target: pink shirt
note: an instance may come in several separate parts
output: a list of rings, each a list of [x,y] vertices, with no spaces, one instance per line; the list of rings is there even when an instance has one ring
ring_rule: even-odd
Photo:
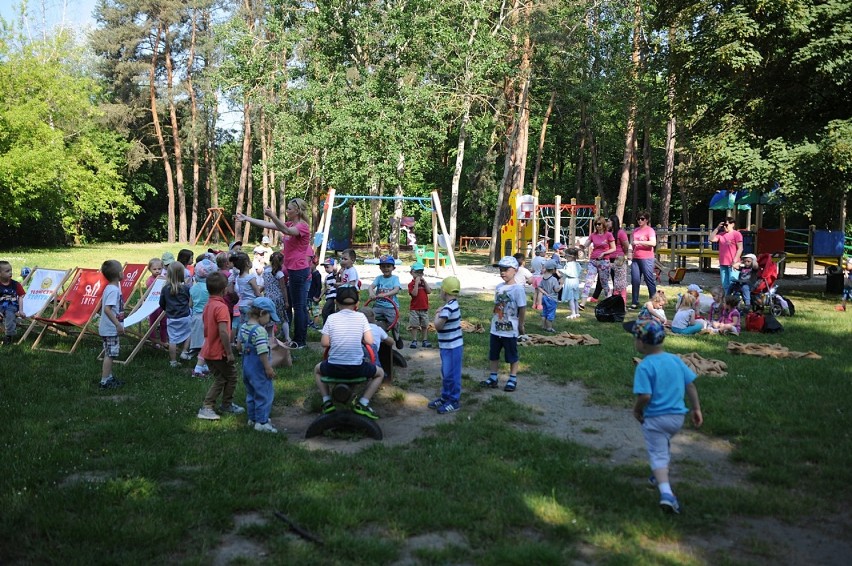
[[[602,258],[610,247],[610,243],[614,241],[614,238],[611,232],[606,232],[602,234],[595,232],[590,235],[589,240],[592,244],[593,247],[590,255],[590,259],[598,259]]]
[[[309,257],[311,250],[310,243],[311,245],[310,231],[308,225],[301,221],[295,222],[287,221],[284,226],[291,227],[296,227],[299,231],[299,235],[295,236],[284,234],[282,240],[283,266],[289,271],[305,269],[310,266],[310,261]]]
[[[623,257],[625,254],[624,250],[628,248],[629,240],[627,234],[623,229],[620,229],[617,234],[615,238],[616,244],[616,250],[606,257],[610,259],[614,259],[619,257]]]
[[[633,258],[642,260],[647,259],[652,259],[655,257],[654,248],[646,243],[652,240],[656,240],[655,230],[648,225],[636,228],[633,232]]]
[[[742,234],[736,230],[718,235],[717,236],[719,247],[719,264],[722,266],[732,266],[736,257],[738,244],[742,244],[743,240]]]

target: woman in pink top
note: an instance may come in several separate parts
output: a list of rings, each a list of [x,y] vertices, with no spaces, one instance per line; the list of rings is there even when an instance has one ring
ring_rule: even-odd
[[[594,231],[590,234],[587,246],[589,256],[585,285],[582,292],[581,308],[583,308],[594,285],[595,281],[599,277],[605,297],[609,297],[611,293],[610,282],[610,261],[607,256],[616,250],[615,241],[612,233],[607,230],[607,220],[602,216],[595,219],[594,224]]]
[[[626,258],[629,248],[629,239],[627,233],[621,228],[619,219],[617,215],[613,214],[608,218],[607,225],[607,230],[614,235],[616,250],[607,256],[611,263],[613,276],[613,294],[618,294],[622,296],[626,305],[627,273],[627,265]]]
[[[656,233],[650,225],[650,212],[646,210],[641,210],[637,218],[638,226],[633,231],[631,280],[632,286],[632,303],[629,307],[634,310],[639,307],[639,287],[643,276],[650,296],[652,299],[656,292],[656,279],[654,271],[655,261]]]
[[[732,266],[739,264],[743,250],[743,240],[742,235],[736,228],[736,218],[727,216],[726,220],[719,224],[711,234],[709,239],[711,243],[718,243],[718,245],[721,284],[725,293],[728,293],[732,282]]]
[[[307,298],[312,254],[311,241],[311,233],[308,215],[308,205],[303,199],[295,198],[288,203],[286,210],[286,222],[282,222],[271,208],[265,208],[264,213],[272,222],[253,218],[240,214],[235,215],[238,221],[245,221],[256,226],[280,231],[283,235],[282,243],[283,265],[288,275],[287,289],[293,311],[293,340],[301,347],[306,346],[308,321],[307,310]]]

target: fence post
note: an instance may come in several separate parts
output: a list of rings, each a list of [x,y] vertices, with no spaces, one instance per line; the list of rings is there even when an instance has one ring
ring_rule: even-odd
[[[812,279],[814,270],[815,262],[813,246],[814,240],[814,235],[816,227],[815,225],[810,225],[808,232],[807,253],[808,257],[807,266],[807,277]]]

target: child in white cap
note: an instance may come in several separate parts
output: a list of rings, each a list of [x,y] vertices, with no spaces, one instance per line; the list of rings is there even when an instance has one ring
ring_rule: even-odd
[[[526,334],[525,327],[526,294],[523,286],[516,284],[514,280],[518,267],[518,261],[512,256],[504,256],[496,265],[499,269],[502,282],[496,287],[490,333],[489,360],[490,374],[488,378],[480,382],[481,387],[498,388],[499,353],[504,350],[504,359],[510,366],[508,379],[503,390],[511,393],[517,389],[517,373],[519,360],[518,345],[518,337]]]

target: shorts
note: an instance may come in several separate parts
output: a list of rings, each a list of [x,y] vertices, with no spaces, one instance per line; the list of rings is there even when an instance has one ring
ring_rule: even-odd
[[[377,324],[384,322],[388,327],[394,323],[398,315],[398,311],[394,307],[386,306],[381,306],[376,303],[373,307],[375,318]]]
[[[363,378],[369,379],[375,377],[377,372],[376,365],[368,362],[363,362],[359,365],[346,365],[331,363],[324,359],[320,364],[320,371],[321,375],[337,379],[350,379],[354,381]]]
[[[542,281],[543,277],[540,275],[535,275],[530,279],[530,283],[533,288],[533,289],[537,289],[540,285]]]
[[[103,336],[102,341],[104,352],[104,356],[114,359],[118,358],[120,353],[120,340],[118,336]]]
[[[685,414],[668,414],[652,417],[646,417],[642,425],[643,435],[645,439],[651,470],[668,468],[670,460],[670,440],[683,426]]]
[[[542,297],[542,313],[541,315],[543,319],[549,321],[554,321],[557,307],[557,301],[549,296],[546,295]]]
[[[844,287],[842,294],[842,300],[844,300],[848,301],[852,300],[852,287]]]
[[[409,329],[418,328],[427,328],[429,324],[429,312],[426,310],[412,310],[409,314]]]
[[[519,361],[519,356],[517,342],[517,337],[507,337],[490,334],[489,355],[489,361],[498,361],[501,348],[504,352],[504,358],[506,363],[514,363]]]

